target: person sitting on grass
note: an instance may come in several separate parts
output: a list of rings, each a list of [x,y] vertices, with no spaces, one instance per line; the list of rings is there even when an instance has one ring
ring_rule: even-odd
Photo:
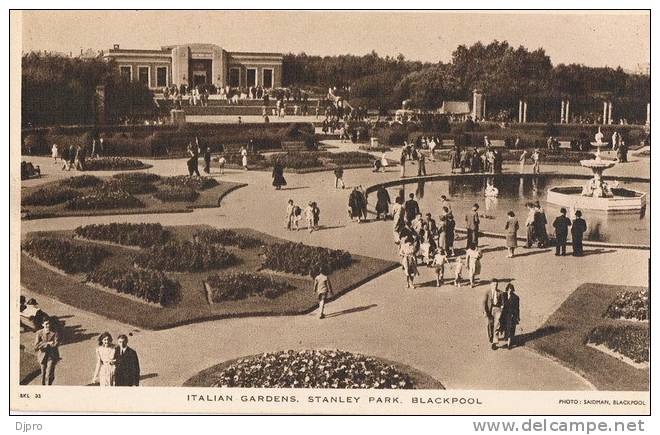
[[[323,268],[315,268],[311,270],[311,275],[314,279],[313,289],[316,293],[319,301],[319,319],[324,319],[324,308],[326,300],[328,296],[333,294],[333,291],[331,283],[327,275],[327,271]]]

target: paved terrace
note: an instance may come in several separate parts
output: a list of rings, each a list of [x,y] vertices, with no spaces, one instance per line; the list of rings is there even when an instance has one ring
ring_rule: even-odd
[[[434,287],[431,269],[421,268],[420,288],[406,291],[403,274],[399,269],[385,274],[326,305],[327,319],[319,321],[314,314],[290,317],[265,317],[211,321],[159,331],[138,331],[134,327],[78,310],[42,296],[34,295],[47,312],[66,318],[67,325],[77,325],[80,338],[61,347],[62,361],[58,367],[56,384],[85,385],[91,381],[97,334],[107,330],[114,335],[131,332],[130,344],[138,350],[145,386],[178,386],[198,371],[222,361],[250,354],[294,348],[335,348],[383,357],[416,367],[434,377],[451,389],[581,390],[593,388],[584,379],[560,365],[523,347],[492,352],[486,338],[486,322],[479,304],[488,287],[485,283],[475,288]],[[348,250],[353,253],[389,259],[398,259],[391,235],[392,221],[357,224],[350,221],[346,212],[349,190],[335,190],[332,171],[301,175],[285,174],[289,185],[282,191],[273,191],[269,172],[230,170],[218,179],[249,183],[224,199],[220,208],[196,210],[192,213],[61,218],[20,222],[24,231],[71,229],[84,224],[118,222],[158,222],[164,225],[202,223],[220,227],[249,227],[290,240]],[[528,334],[538,329],[575,288],[584,282],[633,285],[646,285],[648,251],[638,250],[586,248],[585,258],[556,257],[548,250],[519,250],[520,256],[508,260],[501,239],[481,238],[483,252],[482,277],[512,280],[521,298],[521,321],[518,334]],[[321,222],[326,228],[318,232],[288,232],[284,226],[284,208],[289,197],[299,204],[316,199],[321,207]],[[359,183],[365,186],[398,178],[398,170],[391,167],[387,173],[374,173],[369,169],[346,170],[344,178],[348,188]],[[615,166],[607,175],[650,177],[649,159],[630,156],[631,163]],[[33,185],[76,174],[63,172],[47,158],[29,158],[34,164],[40,164],[45,177],[28,181],[23,185]],[[186,174],[185,160],[143,160],[154,166],[148,171],[164,175]],[[542,166],[542,171],[549,173],[590,173],[588,169],[574,166]],[[449,173],[447,163],[427,163],[428,174]],[[355,145],[328,141],[339,150],[353,150]],[[398,156],[397,149],[388,155],[395,160]],[[518,171],[516,166],[505,166],[505,170]],[[24,333],[22,339],[30,340],[33,335]],[[456,245],[461,246],[465,243],[460,237]]]

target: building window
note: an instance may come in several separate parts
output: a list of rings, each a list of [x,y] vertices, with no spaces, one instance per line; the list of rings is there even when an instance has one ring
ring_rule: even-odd
[[[125,80],[130,82],[132,79],[132,67],[130,66],[120,66],[120,74],[121,78]]]
[[[257,84],[257,70],[253,68],[248,68],[247,71],[247,87],[255,87]]]
[[[232,87],[240,87],[240,68],[230,68],[229,71],[229,86]]]
[[[272,88],[273,86],[273,69],[269,68],[268,69],[264,68],[263,71],[263,77],[262,84],[264,88]]]
[[[138,80],[139,82],[144,84],[148,87],[150,87],[150,68],[147,66],[141,66],[139,67],[138,68]]]
[[[168,68],[164,66],[165,67],[157,67],[156,86],[159,87],[166,87],[168,84]]]

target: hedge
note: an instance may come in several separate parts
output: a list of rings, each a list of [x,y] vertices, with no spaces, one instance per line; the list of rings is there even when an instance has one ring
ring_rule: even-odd
[[[27,239],[22,245],[22,249],[31,255],[69,274],[92,271],[108,254],[108,251],[100,247],[84,244],[74,243],[68,240],[58,238],[40,237]]]
[[[87,159],[85,162],[84,170],[88,171],[123,170],[140,169],[145,167],[145,165],[142,161],[138,160],[121,157],[103,157],[99,158]]]
[[[258,274],[241,272],[218,275],[213,275],[207,278],[206,282],[211,291],[211,300],[215,303],[232,300],[241,300],[251,296],[263,296],[269,299],[274,299],[294,287],[285,282],[275,281],[268,277]]]
[[[84,226],[79,226],[74,230],[74,234],[80,237],[93,240],[100,240],[115,243],[122,245],[146,247],[165,242],[169,239],[170,233],[163,229],[162,225],[158,223],[141,223],[137,224],[127,223],[112,223],[110,224],[95,224]]]
[[[148,302],[160,304],[162,306],[169,306],[177,302],[180,298],[180,285],[178,281],[174,281],[167,278],[161,271],[145,270],[127,270],[123,268],[106,268],[91,272],[86,276],[86,281],[96,283],[115,290],[119,293],[131,295],[144,300]]]
[[[212,269],[218,269],[227,267],[236,264],[238,261],[237,257],[224,249],[215,245],[203,243],[168,241],[167,243],[155,245],[143,250],[134,256],[134,262],[138,267],[163,271],[190,272],[197,272]]]
[[[312,271],[316,269],[323,269],[330,273],[336,270],[350,266],[352,262],[351,254],[345,251],[305,245],[301,243],[286,242],[266,246],[264,250],[264,258],[262,263],[262,267],[272,270],[301,275],[308,275]]]

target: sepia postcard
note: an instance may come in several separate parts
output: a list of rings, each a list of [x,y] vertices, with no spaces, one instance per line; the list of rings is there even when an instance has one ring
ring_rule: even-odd
[[[651,91],[650,10],[331,11],[199,10],[14,10],[10,12],[10,360],[10,413],[92,413],[508,415],[650,415]]]

